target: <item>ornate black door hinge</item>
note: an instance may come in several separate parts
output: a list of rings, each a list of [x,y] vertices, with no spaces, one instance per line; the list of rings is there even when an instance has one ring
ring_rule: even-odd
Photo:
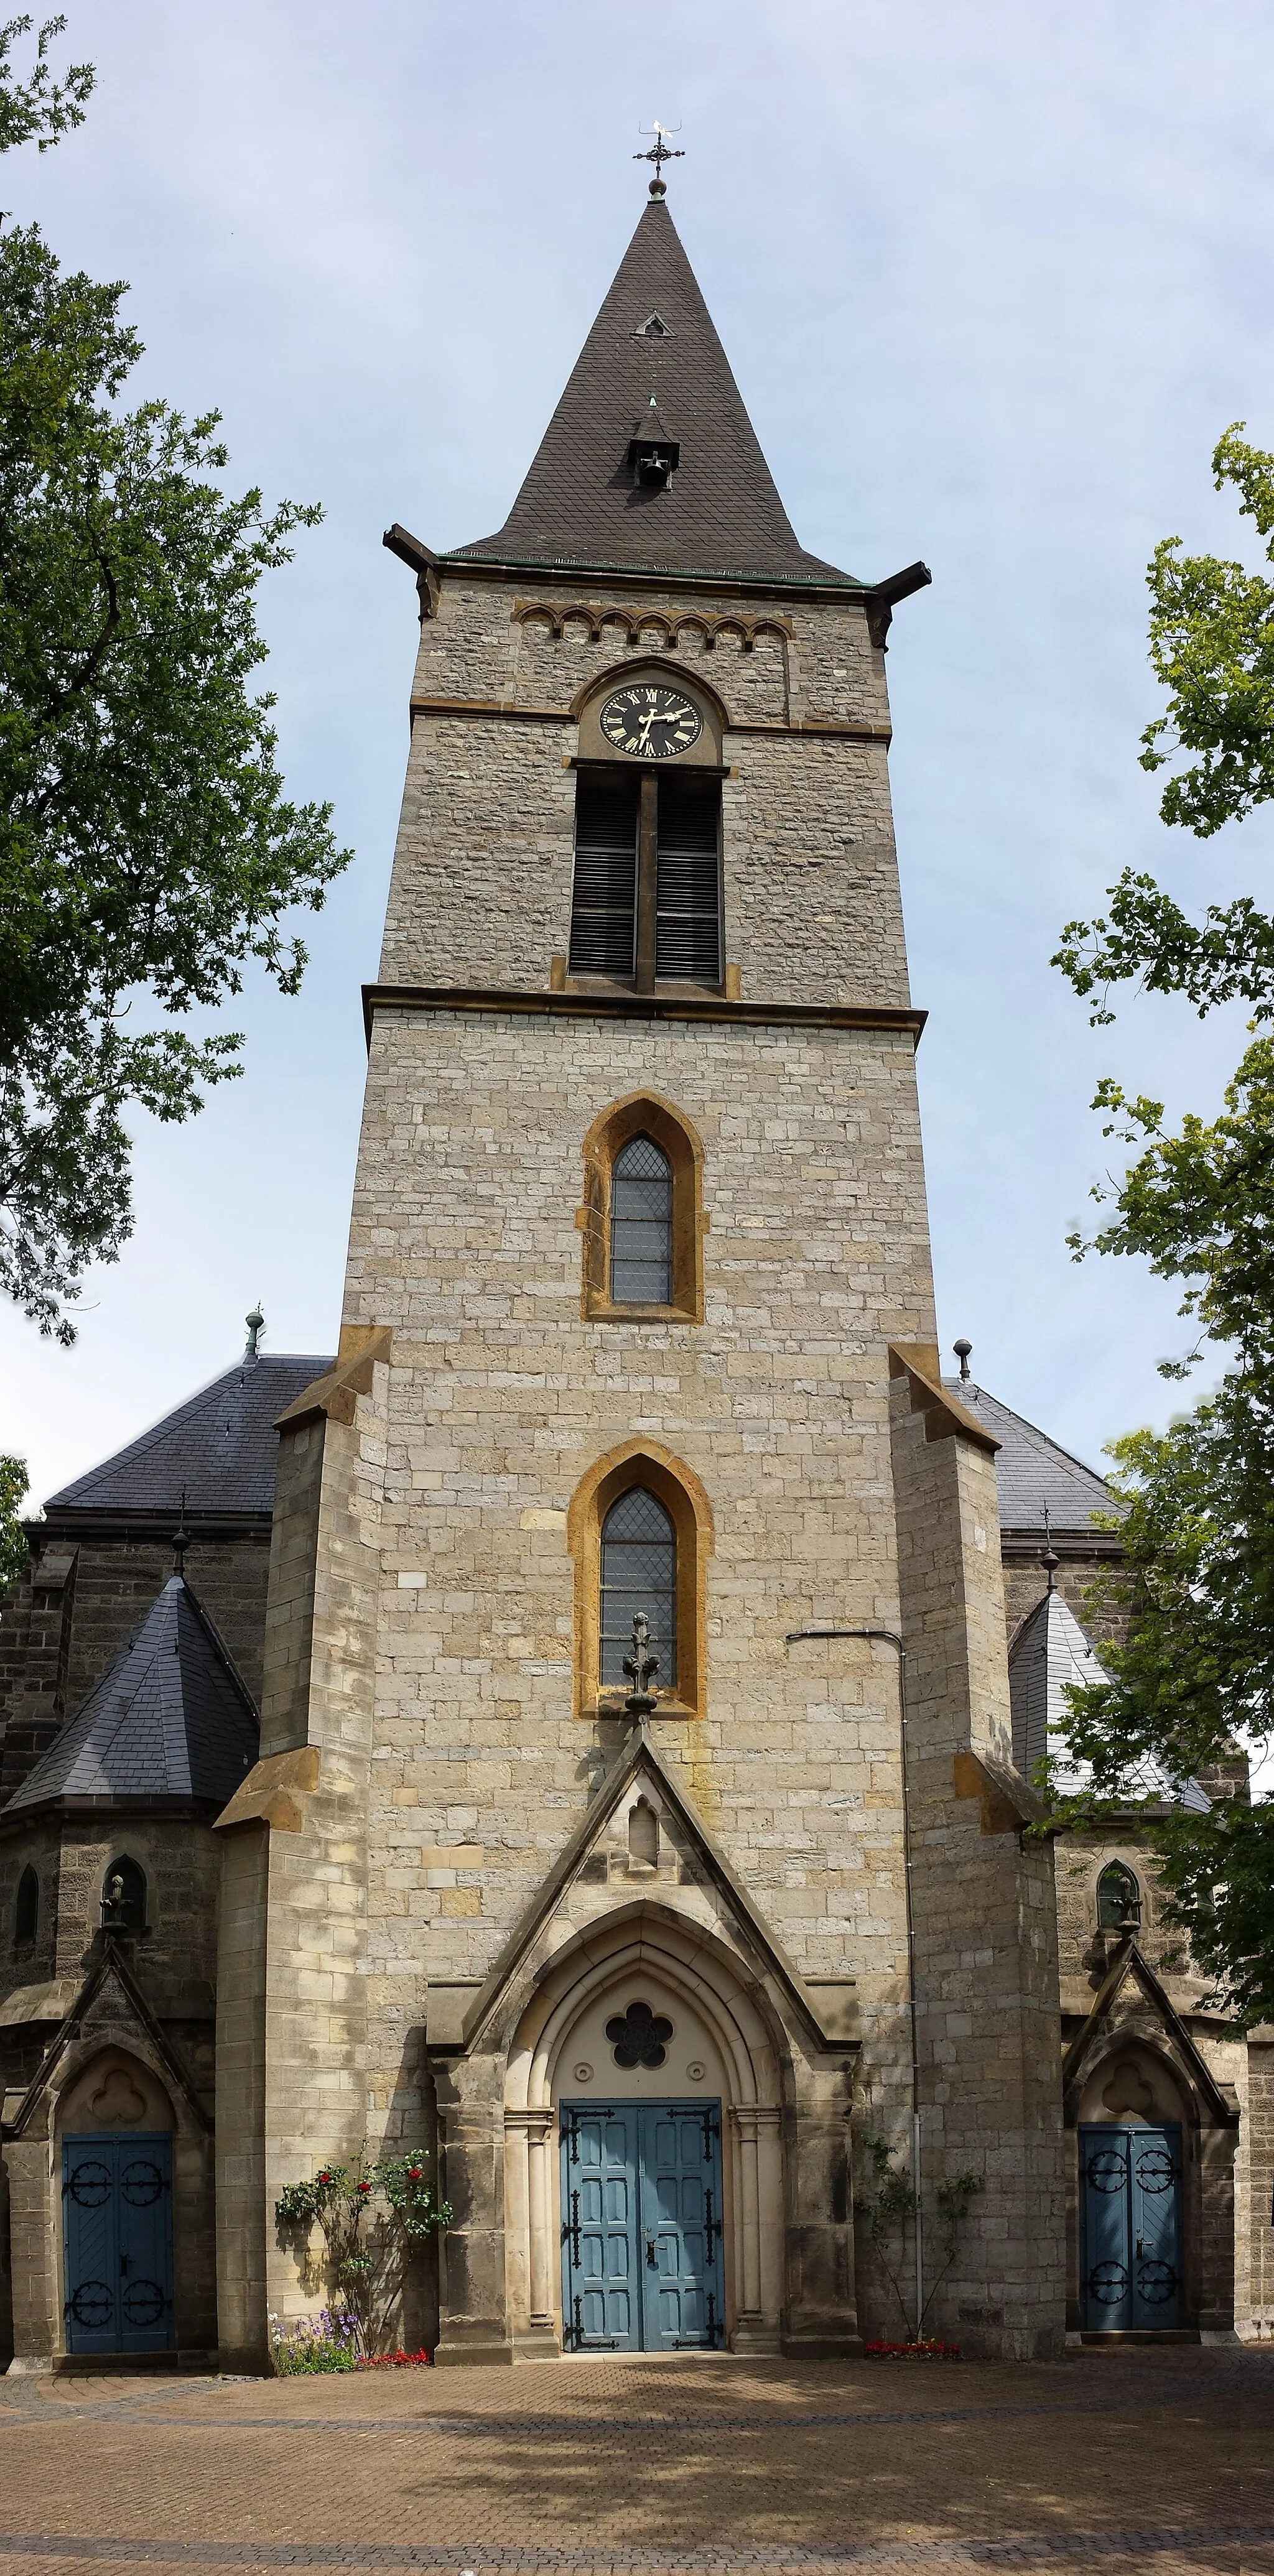
[[[573,2266],[578,2269],[581,2263],[579,2210],[579,2191],[573,2191],[570,2196],[571,2214],[570,2220],[563,2223],[561,2234],[564,2243],[569,2241],[571,2249],[571,2258]]]

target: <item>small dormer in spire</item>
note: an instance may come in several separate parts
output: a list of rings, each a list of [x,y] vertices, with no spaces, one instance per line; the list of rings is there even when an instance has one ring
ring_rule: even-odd
[[[636,419],[626,455],[634,471],[634,481],[648,485],[667,486],[680,461],[680,442],[669,433],[660,416],[656,395],[652,391],[645,411]]]

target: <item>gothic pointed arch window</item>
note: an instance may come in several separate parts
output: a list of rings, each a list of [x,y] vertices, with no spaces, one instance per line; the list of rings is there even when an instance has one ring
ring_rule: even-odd
[[[1127,1930],[1139,1927],[1141,1920],[1141,1890],[1134,1872],[1123,1862],[1111,1862],[1101,1871],[1097,1884],[1097,1916],[1099,1930]]]
[[[15,1945],[21,1947],[33,1944],[38,1934],[40,1907],[40,1882],[35,1868],[29,1864],[22,1869],[17,1888],[14,1927]]]
[[[651,1681],[661,1716],[697,1717],[706,1713],[708,1568],[714,1545],[712,1512],[706,1492],[694,1471],[656,1443],[632,1442],[598,1460],[580,1481],[567,1512],[567,1542],[575,1563],[575,1707],[581,1718],[617,1712],[634,1685],[622,1667],[633,1652],[633,1616],[644,1613],[659,1666]]]
[[[600,1681],[603,1687],[625,1687],[624,1658],[632,1654],[634,1619],[640,1613],[648,1620],[650,1641],[659,1661],[654,1687],[667,1693],[676,1686],[677,1600],[677,1539],[673,1518],[656,1494],[643,1485],[633,1485],[612,1504],[601,1527]]]
[[[685,1116],[657,1095],[645,1094],[619,1101],[596,1120],[584,1140],[584,1201],[576,1216],[583,1238],[583,1315],[594,1320],[704,1320],[703,1237],[708,1225],[702,1206],[703,1149]]]

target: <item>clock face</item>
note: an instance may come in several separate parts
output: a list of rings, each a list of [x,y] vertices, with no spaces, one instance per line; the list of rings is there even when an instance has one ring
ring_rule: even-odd
[[[702,715],[689,696],[676,687],[639,682],[608,697],[600,711],[600,726],[608,741],[619,750],[636,757],[655,760],[668,758],[687,750],[702,734]]]

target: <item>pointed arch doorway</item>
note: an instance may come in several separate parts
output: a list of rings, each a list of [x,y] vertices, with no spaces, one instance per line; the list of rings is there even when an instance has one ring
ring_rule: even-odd
[[[778,2052],[745,1973],[715,1934],[661,1904],[643,1903],[596,1921],[551,1964],[524,2010],[508,2059],[505,2123],[510,2308],[516,2340],[529,2350],[779,2350],[783,2234],[781,2117]]]

